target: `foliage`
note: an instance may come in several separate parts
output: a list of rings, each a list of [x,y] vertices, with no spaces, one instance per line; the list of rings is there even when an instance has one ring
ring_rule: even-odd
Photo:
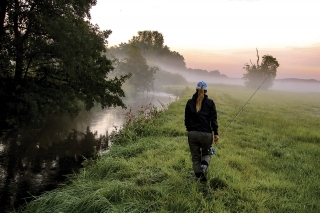
[[[183,123],[183,110],[186,102],[195,91],[190,90],[179,100],[171,104],[149,128],[153,128],[151,134],[144,134],[122,144],[113,144],[109,152],[71,179],[71,184],[38,197],[34,201],[27,205],[23,212],[135,212],[272,212],[276,213],[289,212],[319,212],[320,208],[319,202],[320,197],[319,190],[320,184],[318,180],[320,175],[319,158],[319,142],[320,135],[318,129],[320,123],[316,116],[320,116],[318,94],[302,94],[298,97],[296,93],[273,91],[265,90],[256,95],[232,124],[226,133],[222,136],[216,149],[218,154],[212,158],[208,171],[208,182],[204,184],[193,179],[191,158]],[[252,93],[251,89],[239,86],[223,85],[210,85],[208,93],[216,102],[218,111],[220,129],[223,130],[237,113],[239,109]]]
[[[133,36],[133,37],[129,42],[129,43],[138,45],[142,51],[146,51],[151,49],[153,50],[157,50],[163,48],[164,44],[164,38],[162,34],[157,31],[139,31],[137,36]]]
[[[110,30],[104,31],[84,20],[90,18],[89,9],[96,4],[96,0],[66,1],[15,1],[7,0],[1,2],[1,16],[5,17],[1,23],[0,46],[0,112],[1,128],[22,126],[29,123],[41,124],[47,114],[67,114],[73,117],[80,111],[82,102],[87,110],[91,109],[96,102],[100,102],[102,107],[119,106],[125,106],[120,98],[124,96],[121,86],[129,76],[122,76],[111,79],[106,76],[113,69],[111,61],[102,54],[107,43],[107,39],[111,32]]]
[[[191,89],[187,86],[189,85],[182,86],[184,85],[164,85],[162,88],[164,92],[175,95],[177,100],[178,99],[187,91]]]
[[[263,63],[259,64],[259,60],[258,49],[257,51],[257,64],[253,64],[252,61],[250,66],[248,63],[242,68],[246,70],[246,72],[243,77],[246,81],[245,83],[247,87],[257,88],[263,83],[262,87],[260,88],[266,89],[272,86],[273,84],[273,80],[275,79],[276,75],[277,69],[279,66],[277,59],[270,55],[264,55],[262,58],[262,62]]]
[[[139,47],[134,44],[131,44],[129,49],[127,53],[126,52],[127,57],[122,60],[118,62],[117,70],[119,70],[119,72],[124,73],[130,74],[129,83],[134,86],[137,91],[149,91],[153,90],[154,80],[154,74],[158,71],[158,67],[151,67],[147,65],[146,59],[141,55]]]
[[[227,76],[223,74],[222,74],[217,70],[212,70],[208,72],[207,70],[199,69],[195,69],[187,68],[187,69],[183,71],[183,75],[184,73],[186,77],[187,75],[187,79],[192,82],[194,79],[198,79],[200,78],[204,79],[208,79],[208,81],[215,79],[227,78]]]
[[[171,51],[169,47],[165,45],[164,44],[164,38],[162,34],[157,31],[139,31],[137,36],[133,36],[133,37],[130,41],[129,39],[129,44],[135,44],[140,47],[144,56],[149,62],[150,63],[154,64],[157,66],[171,66],[172,68],[179,69],[184,69],[186,65],[183,56],[179,54],[179,53],[175,51]]]
[[[167,85],[187,85],[188,83],[186,79],[180,74],[168,72],[160,69],[155,74],[155,80],[154,85],[155,89],[162,90],[163,90],[164,86]]]
[[[125,53],[129,50],[132,44],[140,48],[142,56],[149,62],[147,63],[156,66],[164,68],[162,69],[170,68],[171,70],[178,69],[185,69],[186,65],[184,59],[182,55],[175,51],[171,51],[167,45],[164,45],[164,36],[157,31],[139,31],[137,36],[133,36],[131,40],[128,41],[128,43],[122,43],[116,46],[110,48],[110,53],[116,57],[121,59],[125,57]]]
[[[121,129],[119,130],[116,129],[110,136],[110,141],[115,144],[123,144],[129,141],[136,141],[136,139],[143,136],[150,135],[150,126],[154,125],[156,121],[164,111],[166,106],[162,105],[162,109],[159,109],[151,104],[139,106],[139,109],[135,112],[130,108],[124,113],[125,119],[125,123]]]
[[[120,60],[126,57],[126,54],[129,50],[132,44],[136,45],[140,50],[142,55],[150,66],[157,66],[161,70],[163,70],[183,76],[189,80],[192,81],[200,76],[207,78],[226,78],[227,76],[221,73],[217,70],[208,71],[206,70],[186,68],[185,58],[178,52],[170,50],[170,47],[164,44],[164,36],[160,32],[156,31],[139,31],[136,36],[134,36],[127,43],[123,43],[109,48],[108,54],[111,55]]]

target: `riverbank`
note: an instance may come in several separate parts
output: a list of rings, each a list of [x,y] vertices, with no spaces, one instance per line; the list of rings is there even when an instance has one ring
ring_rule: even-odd
[[[48,122],[43,127],[38,129],[26,128],[15,131],[1,132],[0,137],[0,212],[7,212],[25,203],[30,195],[38,196],[44,192],[52,190],[58,187],[66,180],[66,176],[74,173],[83,167],[87,163],[83,160],[94,158],[98,155],[103,154],[111,144],[108,139],[108,136],[113,130],[122,126],[126,112],[130,111],[132,117],[136,111],[140,111],[142,106],[154,106],[162,108],[173,101],[177,100],[179,93],[183,92],[175,89],[176,95],[164,92],[168,88],[164,87],[161,92],[137,93],[133,96],[122,99],[128,108],[126,110],[121,107],[102,109],[100,105],[96,105],[90,112],[82,111],[74,120],[67,117],[48,117]]]
[[[254,91],[241,86],[219,85],[210,85],[208,93],[215,101],[217,106],[221,137],[220,144],[216,147],[217,155],[213,156],[208,172],[208,182],[203,184],[193,179],[192,167],[184,124],[184,106],[195,90],[187,90],[183,96],[164,111],[151,110],[148,117],[138,117],[114,137],[114,142],[109,152],[94,161],[89,161],[87,167],[70,178],[70,184],[45,194],[28,204],[22,212],[83,212],[230,212],[318,212],[320,208],[318,201],[320,197],[320,167],[319,148],[320,134],[318,130],[320,123],[319,94],[313,93],[298,94],[286,92],[270,91],[258,91],[233,123],[225,129]]]

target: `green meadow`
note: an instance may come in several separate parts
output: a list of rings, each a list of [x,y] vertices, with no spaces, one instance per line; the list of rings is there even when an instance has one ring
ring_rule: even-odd
[[[88,160],[87,165],[80,173],[70,176],[70,181],[63,186],[38,197],[17,212],[44,213],[81,213],[106,212],[119,213],[128,212],[133,213],[148,212],[165,213],[169,212],[214,213],[252,212],[256,213],[313,212],[320,212],[320,93],[297,93],[263,90],[259,90],[243,109],[242,107],[255,91],[241,86],[219,85],[209,85],[208,95],[215,101],[218,112],[220,139],[219,144],[215,146],[217,154],[212,157],[207,176],[208,182],[202,183],[194,179],[184,123],[184,106],[195,90],[183,87],[170,89],[184,90],[183,95],[175,102],[161,109],[142,105],[140,112],[134,115],[127,112],[127,123],[120,131],[112,135],[113,144],[108,152],[94,160]],[[239,111],[241,112],[234,121],[230,124]]]

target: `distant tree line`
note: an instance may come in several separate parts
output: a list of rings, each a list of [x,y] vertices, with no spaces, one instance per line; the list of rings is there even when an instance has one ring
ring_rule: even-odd
[[[198,76],[196,75],[200,76],[199,75],[206,79],[215,78],[227,78],[227,76],[223,74],[221,74],[218,70],[214,70],[210,71],[199,69],[194,69],[188,68],[183,72],[187,73],[185,74],[191,76],[193,75]]]
[[[283,81],[283,82],[287,81],[290,82],[288,81],[293,82],[299,82],[314,83],[319,83],[320,81],[319,81],[315,79],[308,79],[292,78],[283,78],[285,79],[280,79],[277,81]]]

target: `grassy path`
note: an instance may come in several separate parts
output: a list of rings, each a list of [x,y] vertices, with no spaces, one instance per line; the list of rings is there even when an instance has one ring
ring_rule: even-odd
[[[222,85],[211,85],[208,95],[216,101],[221,137],[217,150],[217,155],[213,156],[208,173],[208,183],[203,184],[194,180],[184,124],[184,109],[186,101],[190,98],[194,91],[186,91],[185,95],[163,112],[151,111],[152,119],[138,118],[114,138],[114,144],[107,154],[92,162],[80,173],[71,178],[71,184],[43,195],[28,205],[24,212],[47,212],[54,213],[63,212],[67,213],[76,212],[157,212],[161,213],[170,212],[215,212],[219,213],[230,212],[280,212],[320,212],[320,103],[320,94],[299,94],[270,91],[260,91],[255,95],[228,129],[225,128],[245,103],[254,91],[243,87]]]

